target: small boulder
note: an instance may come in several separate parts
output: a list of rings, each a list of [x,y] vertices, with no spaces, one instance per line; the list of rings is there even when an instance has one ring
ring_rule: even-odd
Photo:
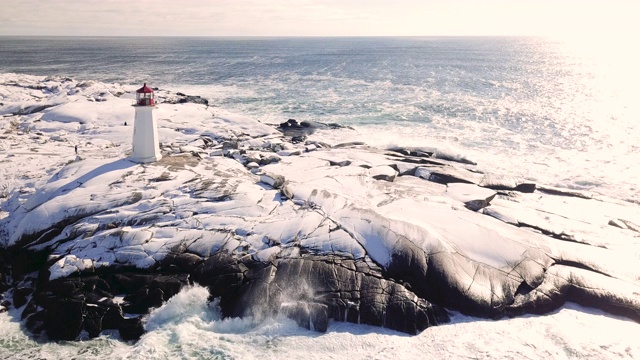
[[[342,167],[351,165],[352,163],[350,160],[336,161],[329,160],[330,167],[331,166],[338,166]]]
[[[126,318],[121,321],[118,328],[121,338],[126,341],[138,340],[144,333],[144,327],[142,321],[142,317],[138,317],[136,318]]]
[[[27,303],[27,297],[33,293],[33,289],[28,287],[17,287],[13,292],[13,304],[15,308],[19,308],[23,306]]]
[[[284,184],[285,183],[285,179],[284,177],[280,175],[270,174],[267,173],[260,176],[260,182],[264,183],[272,187],[277,189],[281,188]]]
[[[260,165],[267,165],[273,163],[277,163],[281,161],[281,158],[278,156],[274,154],[272,155],[267,156],[263,156],[261,155],[259,162]]]
[[[102,330],[102,326],[103,318],[108,309],[107,307],[91,304],[87,304],[86,309],[83,326],[88,333],[90,338],[94,338],[98,336]]]
[[[53,297],[46,302],[46,319],[45,324],[47,336],[52,340],[75,340],[81,332],[84,319],[84,302],[80,299],[61,298]]]

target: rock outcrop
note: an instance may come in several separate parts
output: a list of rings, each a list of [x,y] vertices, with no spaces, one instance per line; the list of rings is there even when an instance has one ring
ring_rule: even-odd
[[[176,135],[162,144],[163,160],[143,165],[126,161],[126,142],[112,143],[128,132],[119,111],[131,110],[125,95],[96,102],[84,98],[106,92],[107,85],[94,83],[80,88],[72,81],[58,84],[58,100],[73,96],[74,106],[59,105],[20,118],[3,108],[13,122],[5,131],[14,143],[42,141],[18,130],[64,127],[75,143],[88,137],[83,157],[67,159],[62,155],[70,145],[62,141],[47,141],[49,174],[40,171],[45,162],[18,152],[10,162],[0,162],[3,169],[21,162],[28,182],[10,176],[0,218],[3,254],[0,260],[0,289],[6,299],[1,305],[18,307],[27,329],[55,340],[74,340],[84,332],[93,337],[107,329],[117,329],[123,339],[137,339],[144,331],[143,315],[193,283],[206,286],[226,317],[250,316],[257,321],[282,313],[302,326],[324,332],[333,320],[382,326],[412,334],[448,321],[447,309],[487,318],[549,312],[568,300],[640,320],[640,288],[637,251],[640,236],[634,219],[640,218],[638,205],[549,187],[481,172],[464,156],[446,156],[436,151],[370,148],[361,143],[325,144],[313,133],[285,134],[245,117],[219,112],[198,103],[161,104],[159,127]],[[76,111],[82,106],[104,122],[91,121]],[[308,128],[300,123],[286,122],[295,131]],[[39,86],[41,80],[29,79],[27,86]],[[52,130],[47,136],[51,138],[62,135]],[[161,92],[158,98],[175,96]]]

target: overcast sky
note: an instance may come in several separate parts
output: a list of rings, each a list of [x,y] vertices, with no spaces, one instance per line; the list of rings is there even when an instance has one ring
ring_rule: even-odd
[[[0,0],[0,35],[26,35],[183,36],[401,36],[476,35],[581,35],[597,33],[621,34],[637,31],[640,0],[321,0],[154,0]]]

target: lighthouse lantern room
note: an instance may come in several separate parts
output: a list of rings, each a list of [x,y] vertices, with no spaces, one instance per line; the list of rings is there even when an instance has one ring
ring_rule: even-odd
[[[135,110],[135,115],[133,141],[133,151],[130,160],[140,163],[147,163],[159,160],[161,157],[158,138],[157,123],[152,113],[155,108],[155,101],[153,89],[149,88],[145,82],[144,86],[136,91],[136,98],[134,106]]]

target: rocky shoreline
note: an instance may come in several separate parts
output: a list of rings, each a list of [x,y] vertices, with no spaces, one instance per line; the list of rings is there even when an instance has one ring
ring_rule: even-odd
[[[413,148],[376,149],[359,142],[328,144],[322,141],[322,131],[351,131],[332,124],[287,121],[275,127],[217,109],[199,97],[159,90],[158,119],[163,160],[142,166],[125,159],[130,146],[131,86],[4,74],[0,82],[1,137],[9,145],[0,152],[0,168],[5,176],[0,217],[0,286],[3,308],[17,308],[27,329],[55,341],[97,336],[104,330],[118,330],[123,340],[135,340],[143,334],[145,315],[191,284],[206,286],[226,317],[252,317],[256,322],[281,313],[294,319],[300,326],[324,332],[329,321],[346,321],[381,326],[411,334],[448,321],[448,309],[484,318],[547,313],[570,301],[640,320],[640,272],[635,265],[640,258],[639,205],[477,170],[476,161],[440,152]],[[77,157],[71,149],[75,143],[82,145]]]

